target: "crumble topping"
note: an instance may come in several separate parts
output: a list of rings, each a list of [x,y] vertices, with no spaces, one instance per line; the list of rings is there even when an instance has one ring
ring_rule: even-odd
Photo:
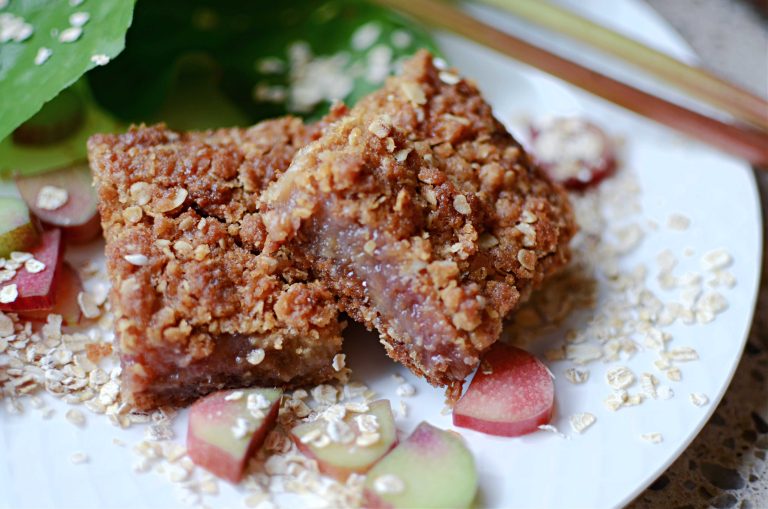
[[[148,409],[165,404],[178,404],[208,392],[228,386],[310,384],[347,374],[331,366],[341,344],[341,323],[332,295],[283,252],[263,254],[264,230],[257,204],[262,189],[286,169],[296,150],[317,135],[323,124],[304,126],[298,119],[286,118],[261,123],[248,129],[226,129],[205,132],[177,133],[160,126],[134,128],[124,135],[98,135],[89,140],[89,157],[96,177],[110,276],[119,352],[123,368],[123,398],[136,407]]]
[[[388,80],[383,89],[359,101],[354,108],[296,156],[290,168],[263,194],[266,252],[286,248],[300,265],[318,276],[339,299],[341,308],[363,324],[377,329],[389,355],[436,385],[449,387],[449,398],[457,397],[462,381],[476,366],[483,351],[499,337],[502,320],[548,275],[567,262],[567,244],[575,229],[566,195],[533,166],[525,153],[498,122],[476,88],[466,79],[449,86],[438,77],[440,71],[427,52],[421,52],[404,64],[402,75]]]

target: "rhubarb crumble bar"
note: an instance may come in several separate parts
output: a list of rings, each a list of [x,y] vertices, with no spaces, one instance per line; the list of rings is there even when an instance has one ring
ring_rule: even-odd
[[[176,133],[162,126],[133,128],[123,135],[96,135],[88,142],[89,156],[97,185],[106,244],[107,267],[113,286],[111,297],[122,372],[122,399],[138,409],[182,404],[213,390],[257,384],[287,386],[321,383],[336,375],[332,361],[341,348],[343,325],[332,293],[280,251],[262,254],[265,232],[256,207],[262,189],[288,167],[296,150],[317,137],[322,125],[306,126],[297,118],[285,118],[262,123],[248,129],[227,129],[196,133]]]
[[[382,89],[361,100],[350,112],[324,131],[319,139],[298,152],[290,168],[263,193],[263,218],[268,234],[265,253],[288,248],[296,262],[322,280],[338,296],[341,308],[358,321],[377,329],[388,354],[435,385],[448,387],[451,398],[460,392],[462,380],[477,367],[481,354],[500,337],[502,321],[549,275],[568,262],[568,244],[576,229],[566,193],[546,177],[493,115],[474,84],[449,70],[441,70],[424,50],[405,63],[401,76],[390,78]]]

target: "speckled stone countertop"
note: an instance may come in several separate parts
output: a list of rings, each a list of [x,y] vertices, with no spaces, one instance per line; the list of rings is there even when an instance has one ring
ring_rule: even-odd
[[[676,462],[630,505],[630,509],[664,508],[677,509],[692,509],[702,507],[755,509],[768,507],[768,325],[768,258],[764,247],[763,278],[753,326],[744,354],[731,385],[712,418],[692,444]],[[744,86],[768,96],[768,17],[756,7],[761,1],[748,2],[744,0],[646,0],[659,12],[689,41],[706,65]],[[768,172],[758,172],[764,215],[768,218]]]

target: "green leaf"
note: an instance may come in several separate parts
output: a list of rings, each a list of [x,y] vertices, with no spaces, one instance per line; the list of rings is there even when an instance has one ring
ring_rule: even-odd
[[[114,132],[120,127],[113,118],[100,109],[92,99],[84,81],[80,80],[68,89],[81,98],[84,106],[84,117],[83,122],[72,135],[58,142],[32,146],[15,143],[12,136],[8,136],[0,142],[0,179],[19,176],[30,176],[50,171],[85,160],[87,156],[87,139],[93,134],[99,132]]]
[[[0,42],[0,128],[0,140],[4,139],[19,125],[39,110],[43,104],[55,97],[59,92],[73,83],[89,70],[97,65],[91,58],[95,55],[105,55],[112,59],[123,49],[125,34],[131,23],[134,0],[91,0],[74,7],[67,0],[11,0],[8,7],[0,13],[7,21],[12,15],[15,20],[29,24],[33,31],[31,36],[19,42],[14,41]],[[70,16],[78,12],[88,13],[89,18],[82,28],[82,33],[78,39],[72,42],[61,42],[59,38],[64,30],[71,26]],[[50,57],[40,65],[34,64],[40,48],[48,48],[51,52]]]
[[[108,66],[87,74],[97,101],[120,119],[137,122],[167,121],[173,127],[208,127],[248,123],[289,112],[313,119],[324,113],[333,98],[353,103],[360,97],[381,86],[384,78],[400,61],[422,47],[437,51],[431,36],[420,26],[386,9],[362,0],[299,0],[279,2],[260,0],[245,2],[230,0],[169,0],[161,1],[141,0],[137,5],[134,22],[128,33],[126,50]],[[206,93],[193,90],[206,82]]]

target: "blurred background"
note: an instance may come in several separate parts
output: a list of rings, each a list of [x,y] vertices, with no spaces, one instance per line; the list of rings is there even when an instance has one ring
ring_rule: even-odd
[[[645,0],[672,24],[696,51],[708,66],[746,87],[764,96],[768,96],[768,0]]]

